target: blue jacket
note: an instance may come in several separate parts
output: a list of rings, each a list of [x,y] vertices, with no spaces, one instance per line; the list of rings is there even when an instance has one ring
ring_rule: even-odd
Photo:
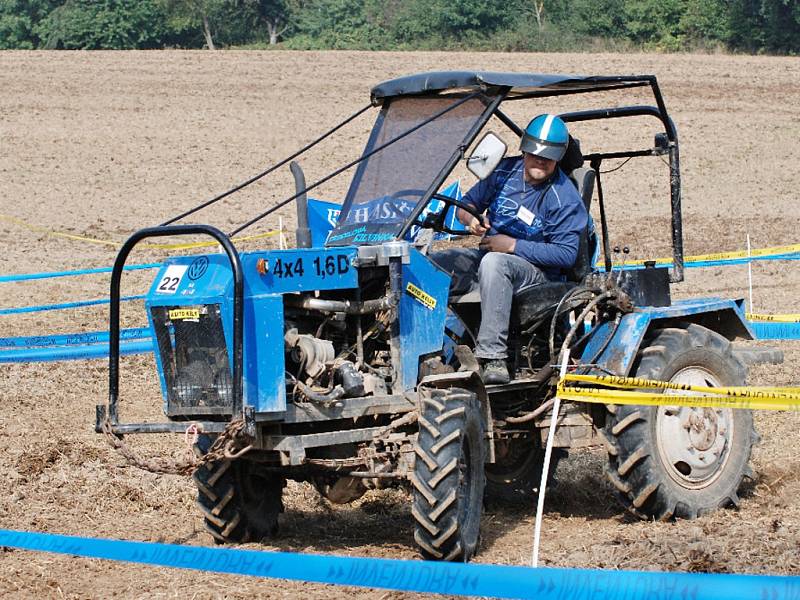
[[[577,258],[580,234],[587,226],[588,214],[575,186],[558,167],[548,180],[538,185],[527,184],[523,179],[523,156],[504,158],[490,176],[476,184],[464,197],[464,201],[482,212],[486,210],[491,227],[487,235],[505,234],[517,239],[514,253],[524,258],[541,269],[549,279],[561,279],[562,270],[573,267]]]

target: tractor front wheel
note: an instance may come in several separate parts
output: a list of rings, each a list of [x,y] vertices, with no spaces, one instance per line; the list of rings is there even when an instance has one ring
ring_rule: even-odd
[[[759,439],[753,427],[752,412],[739,409],[668,406],[620,406],[610,406],[604,433],[609,442],[609,464],[607,473],[623,504],[630,512],[642,518],[665,520],[675,517],[691,519],[729,504],[738,505],[738,489],[744,477],[752,474],[748,466],[753,443]],[[634,365],[634,376],[642,378],[709,387],[744,385],[746,369],[732,352],[731,343],[720,335],[699,325],[687,324],[685,328],[673,327],[658,329],[644,342]]]
[[[198,506],[203,513],[206,528],[217,544],[256,542],[275,535],[278,529],[278,515],[283,512],[282,495],[285,479],[264,469],[257,463],[241,459],[204,463],[192,476],[198,491]],[[204,456],[214,439],[202,434],[195,446],[197,456]]]
[[[415,448],[415,465],[411,480],[414,487],[412,514],[415,520],[415,540],[423,557],[430,560],[467,561],[477,552],[485,483],[484,465],[486,453],[484,427],[480,401],[474,392],[460,388],[440,389],[421,387],[419,391],[420,406],[418,439]]]

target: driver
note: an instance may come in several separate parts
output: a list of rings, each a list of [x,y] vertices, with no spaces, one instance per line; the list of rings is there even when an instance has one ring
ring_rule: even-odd
[[[567,151],[569,133],[565,123],[556,115],[542,114],[533,119],[524,131],[520,145],[522,155],[503,159],[489,177],[478,183],[464,196],[463,202],[473,207],[480,218],[459,207],[457,217],[473,235],[482,237],[478,248],[455,248],[432,254],[431,258],[452,276],[451,291],[461,294],[480,288],[482,316],[475,352],[482,366],[481,375],[485,384],[502,384],[510,381],[507,363],[507,340],[513,295],[547,281],[560,281],[564,279],[563,271],[574,266],[577,258],[580,234],[587,226],[588,214],[575,186],[557,165]]]

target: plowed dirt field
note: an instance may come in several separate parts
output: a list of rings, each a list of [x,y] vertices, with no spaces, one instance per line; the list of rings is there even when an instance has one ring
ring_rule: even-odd
[[[383,80],[419,71],[469,70],[657,75],[681,140],[684,232],[686,255],[744,249],[748,233],[754,248],[800,243],[800,143],[800,62],[795,58],[707,56],[696,55],[209,52],[71,53],[0,52],[0,275],[110,266],[115,245],[139,228],[160,223],[265,169],[369,102],[369,87]],[[0,365],[0,527],[209,546],[190,480],[175,476],[158,476],[129,467],[93,430],[94,408],[108,393],[105,361],[81,361],[65,363]],[[558,485],[548,494],[541,555],[545,565],[588,568],[800,574],[800,413],[757,413],[756,422],[763,439],[752,456],[756,478],[743,487],[741,505],[690,522],[646,523],[625,516],[603,475],[605,456],[601,451],[576,452],[558,466]],[[214,575],[8,550],[0,552],[0,594],[7,597],[98,598],[406,597],[399,593]],[[280,536],[265,549],[378,557],[415,558],[409,497],[400,490],[371,492],[351,506],[330,506],[307,484],[289,484]],[[654,157],[632,162],[604,178],[613,243],[630,246],[632,258],[669,255],[667,168]],[[522,565],[531,559],[534,500],[528,508],[488,510],[479,562]],[[0,309],[99,298],[108,295],[107,275],[0,283]],[[288,168],[207,210],[196,218],[228,231],[293,192]],[[800,313],[800,262],[762,262],[753,266],[753,308],[758,313]],[[100,330],[107,326],[105,306],[0,316],[0,337]],[[122,359],[122,412],[125,419],[159,417],[161,399],[152,358],[141,356]],[[585,152],[650,146],[658,123],[636,119],[629,123],[575,125]],[[375,116],[363,117],[302,161],[309,182],[359,155]],[[748,295],[746,266],[687,270],[685,282],[672,288],[675,297]],[[764,342],[785,351],[784,365],[752,368],[749,382],[759,385],[799,385],[800,342]],[[572,98],[540,105],[541,112],[650,101],[639,93]],[[179,436],[141,436],[130,442],[142,454],[178,454],[184,442]],[[294,224],[291,208],[246,230],[254,235]],[[342,176],[318,190],[318,198],[341,199],[350,179]],[[143,293],[152,271],[125,277],[123,294]],[[144,325],[141,304],[125,304],[123,325]],[[167,255],[162,250],[136,250],[130,263],[156,262]],[[241,247],[278,244],[276,235]],[[535,115],[510,111],[521,123]]]

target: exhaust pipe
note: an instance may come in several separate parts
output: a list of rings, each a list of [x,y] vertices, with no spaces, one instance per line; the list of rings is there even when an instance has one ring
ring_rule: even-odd
[[[296,194],[299,194],[296,199],[297,213],[297,227],[295,231],[296,243],[297,248],[312,248],[311,231],[308,224],[308,209],[305,177],[302,169],[297,162],[291,161],[290,167],[295,183]]]

